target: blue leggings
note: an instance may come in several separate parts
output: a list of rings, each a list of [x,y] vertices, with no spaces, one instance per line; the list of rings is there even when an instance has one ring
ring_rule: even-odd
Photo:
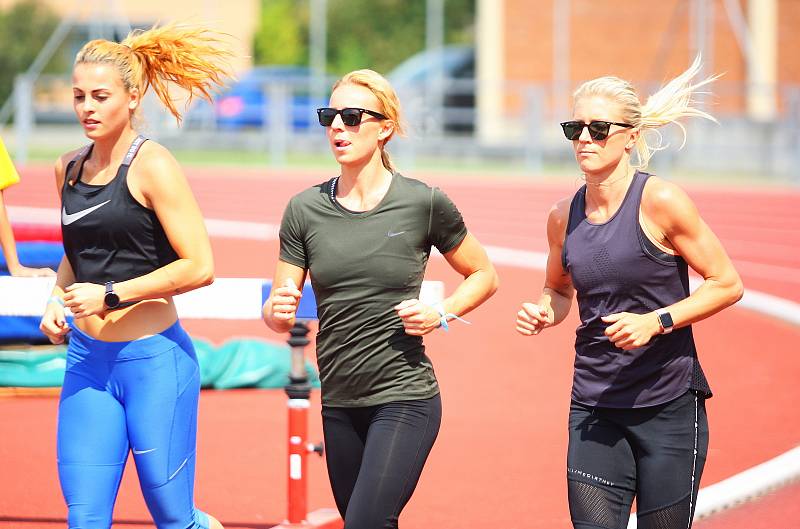
[[[57,447],[59,477],[63,494],[69,509],[68,524],[71,529],[108,529],[111,525],[113,508],[128,454],[132,450],[144,499],[158,529],[208,529],[208,516],[194,507],[193,496],[198,401],[200,385],[199,369],[192,341],[177,322],[160,334],[130,342],[106,342],[95,339],[73,326],[67,353],[67,365],[59,406]]]

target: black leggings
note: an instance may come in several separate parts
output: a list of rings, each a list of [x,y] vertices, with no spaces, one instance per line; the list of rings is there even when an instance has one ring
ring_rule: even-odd
[[[322,414],[328,473],[337,507],[345,522],[345,529],[397,529],[400,513],[410,498],[417,484],[425,462],[437,436],[441,420],[441,398],[437,395],[426,400],[398,401],[369,407],[345,408],[323,406]]]
[[[663,405],[642,408],[622,409],[591,407],[573,402],[570,410],[567,470],[569,503],[572,522],[575,529],[626,529],[633,497],[637,498],[637,525],[639,529],[687,529],[691,527],[700,479],[706,458],[708,445],[708,425],[703,398],[691,391]]]

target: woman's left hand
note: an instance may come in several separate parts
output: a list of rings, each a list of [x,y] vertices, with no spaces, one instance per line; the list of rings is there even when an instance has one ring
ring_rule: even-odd
[[[403,301],[394,307],[398,316],[403,322],[406,334],[417,336],[421,336],[429,333],[436,329],[440,323],[441,316],[437,310],[430,306],[416,299],[409,299]]]
[[[105,298],[105,289],[104,285],[88,283],[74,283],[65,289],[64,301],[65,307],[69,308],[73,315],[77,319],[93,315],[103,315],[106,311],[104,300]]]
[[[21,265],[9,266],[8,269],[11,276],[18,277],[36,277],[55,276],[56,272],[50,268],[34,268]]]
[[[626,312],[622,312],[605,316],[600,319],[606,323],[612,324],[603,332],[616,347],[625,350],[631,350],[646,345],[650,341],[652,337],[659,333],[661,329],[658,318],[655,313],[641,314],[635,314]]]

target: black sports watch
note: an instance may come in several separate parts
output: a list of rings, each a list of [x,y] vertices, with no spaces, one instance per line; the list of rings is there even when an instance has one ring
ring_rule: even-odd
[[[105,290],[104,303],[107,309],[113,309],[117,308],[120,304],[120,299],[118,295],[114,292],[113,287],[113,281],[108,281],[105,285]]]
[[[669,312],[664,309],[658,309],[655,311],[658,317],[661,328],[661,334],[667,334],[673,331],[674,323],[672,318]]]

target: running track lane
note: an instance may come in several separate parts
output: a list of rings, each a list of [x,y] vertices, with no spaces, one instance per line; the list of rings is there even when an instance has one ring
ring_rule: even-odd
[[[797,222],[797,202],[800,197],[800,188],[726,188],[694,186],[687,188],[704,218],[721,239],[743,278],[746,287],[800,302],[800,226]],[[558,200],[571,195],[582,182],[577,179],[558,184],[506,179],[494,182],[490,177],[460,181],[453,176],[422,177],[441,186],[460,207],[472,231],[484,244],[536,251],[546,251],[545,220],[550,207]],[[190,172],[193,188],[207,218],[273,223],[278,223],[287,200],[299,190],[325,180],[318,172],[298,171],[268,172],[261,170],[202,169],[192,168]],[[6,191],[8,203],[16,206],[58,207],[51,169],[42,165],[24,169],[22,182]]]
[[[496,297],[470,318],[476,325],[432,336],[429,344],[442,385],[445,407],[443,430],[418,491],[403,517],[403,527],[568,527],[563,476],[564,434],[571,363],[573,320],[533,340],[515,336],[511,324],[523,291],[536,292],[541,284],[541,273],[512,269],[502,269],[504,285]],[[717,394],[709,403],[712,431],[710,460],[702,483],[710,484],[794,446],[800,438],[795,415],[788,410],[770,409],[765,403],[797,401],[798,391],[779,381],[797,380],[797,360],[783,344],[796,344],[798,330],[735,309],[696,326],[701,357]],[[283,517],[283,396],[278,392],[246,391],[202,394],[198,503],[238,527],[262,527]],[[0,444],[0,468],[9,469],[16,482],[1,487],[0,527],[45,527],[43,521],[64,516],[55,478],[51,446],[55,399],[18,399],[0,402],[0,424],[19,426],[18,432],[39,432],[33,438],[9,435],[10,442]],[[192,178],[208,217],[241,219],[275,222],[288,195],[319,178],[298,177],[299,183],[273,179],[261,183],[248,175],[243,196],[226,193],[242,183],[217,174],[211,183],[224,191],[216,201],[228,201],[227,214],[198,183],[204,177]],[[270,275],[278,246],[235,240],[214,240],[219,275]],[[462,208],[472,229],[487,244],[500,244],[505,228],[484,227],[480,219],[493,204],[485,198],[498,192],[447,181],[440,183]],[[190,332],[220,341],[233,333],[268,335],[261,325],[187,322]],[[120,496],[118,520],[148,520],[130,469]],[[508,211],[518,211],[521,218],[537,213],[519,205],[549,194],[555,199],[562,190],[547,187],[534,193],[524,189],[508,194]],[[322,466],[312,462],[312,508],[331,504]],[[457,280],[440,260],[433,260],[429,278],[447,278],[450,290]],[[527,234],[544,229],[537,219],[516,223],[506,223]],[[245,198],[257,196],[255,188],[281,205],[246,204]],[[269,409],[252,425],[249,416]],[[14,205],[53,205],[10,200]],[[32,452],[31,458],[17,459],[15,454]],[[12,511],[18,522],[4,521]],[[23,517],[39,523],[18,523]],[[524,248],[542,250],[537,244]]]

